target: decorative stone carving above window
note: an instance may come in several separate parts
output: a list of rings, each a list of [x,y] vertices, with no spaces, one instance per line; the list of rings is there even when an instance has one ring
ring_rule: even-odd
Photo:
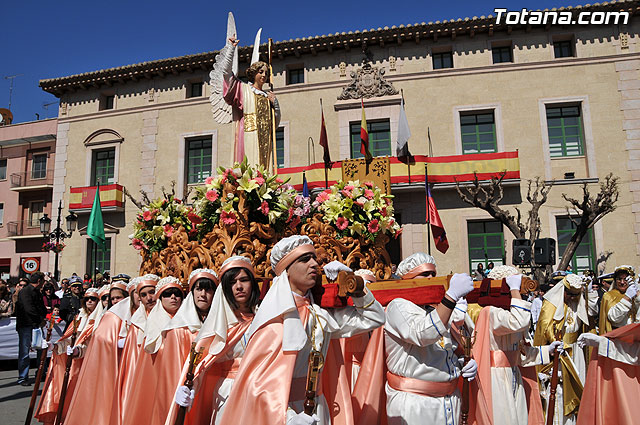
[[[374,67],[369,63],[365,63],[363,66],[355,71],[351,71],[350,76],[352,80],[345,88],[344,86],[342,93],[338,96],[338,100],[343,100],[367,98],[378,97],[398,94],[398,90],[393,87],[384,77],[385,72],[383,68]]]

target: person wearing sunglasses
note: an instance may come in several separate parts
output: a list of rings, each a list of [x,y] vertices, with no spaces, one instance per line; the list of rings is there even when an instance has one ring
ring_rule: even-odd
[[[181,380],[182,367],[188,359],[192,343],[195,339],[209,313],[219,280],[217,273],[210,269],[197,269],[190,272],[188,284],[189,293],[176,314],[163,331],[165,335],[162,357],[157,360],[157,367],[164,371],[158,382],[155,399],[152,404],[153,408],[151,423],[163,423],[167,417],[171,408],[176,387],[184,381],[184,376]]]
[[[616,268],[613,277],[613,283],[608,292],[603,295],[600,309],[599,332],[602,335],[620,327],[640,321],[640,300],[637,295],[638,291],[638,285],[635,279],[635,269],[631,266],[622,265]]]
[[[99,298],[104,310],[107,311],[109,308],[109,300],[110,286],[108,285],[102,285],[102,286],[98,288],[98,294]]]
[[[194,380],[199,393],[191,392],[184,384],[184,374],[177,383],[179,386],[175,392],[175,401],[169,414],[169,418],[174,419],[179,406],[191,406],[187,418],[194,423],[210,423],[214,425],[220,424],[225,404],[231,391],[246,344],[241,337],[252,322],[259,297],[260,292],[251,261],[245,256],[232,256],[223,262],[220,270],[221,280],[220,286],[213,298],[212,310],[224,313],[207,317],[197,338],[197,347],[204,350],[205,356],[197,370]]]
[[[82,290],[82,281],[76,277],[69,278],[70,286],[70,290],[65,293],[60,303],[60,313],[61,317],[66,323],[67,328],[77,314],[80,312],[83,291]]]
[[[533,346],[540,346],[550,344],[558,339],[558,332],[563,343],[564,354],[559,356],[560,363],[560,382],[557,387],[555,408],[555,412],[546,412],[547,416],[552,414],[558,423],[575,423],[580,403],[580,396],[585,380],[587,367],[584,352],[576,343],[579,335],[590,330],[585,293],[587,289],[582,278],[575,274],[566,273],[563,277],[560,272],[561,279],[545,295],[534,337]],[[539,375],[542,387],[546,391],[542,392],[544,398],[548,397],[550,382],[551,368],[548,364]]]
[[[68,380],[67,390],[62,418],[65,417],[76,386],[78,377],[84,358],[84,353],[95,326],[95,323],[101,315],[103,311],[102,305],[99,301],[97,288],[90,288],[82,297],[80,313],[73,319],[77,322],[76,328],[72,323],[53,347],[51,364],[44,385],[38,408],[34,416],[41,422],[48,424],[53,424],[58,410],[60,394],[65,373],[68,355],[74,357]],[[73,333],[76,333],[75,346],[70,345]]]
[[[92,423],[109,424],[113,412],[119,412],[120,400],[120,385],[124,382],[120,378],[120,374],[127,364],[128,357],[132,353],[127,353],[124,348],[120,348],[118,343],[122,329],[126,329],[126,321],[131,321],[127,337],[132,335],[132,344],[137,345],[137,331],[141,325],[143,330],[147,314],[142,301],[136,313],[142,310],[136,319],[135,323],[130,311],[130,302],[119,302],[106,312],[100,319],[99,324],[96,328],[87,347],[84,361],[78,377],[77,387],[71,400],[67,416],[65,420],[65,425],[83,425],[87,423],[87,418],[91,418]],[[143,276],[137,287],[138,293],[147,295],[150,291],[153,302],[147,301],[150,305],[149,312],[155,303],[153,296],[159,277],[151,273]]]
[[[166,334],[163,330],[179,310],[184,298],[181,282],[175,277],[170,276],[160,279],[155,287],[155,296],[156,302],[147,317],[142,344],[142,349],[138,355],[133,370],[132,379],[124,382],[125,386],[122,389],[122,404],[119,412],[112,412],[120,415],[121,425],[135,425],[145,423],[159,423],[151,420],[153,412],[153,405],[152,401],[158,391],[158,383],[164,379],[165,368],[160,367],[164,353],[164,338]],[[151,394],[149,389],[154,389]]]

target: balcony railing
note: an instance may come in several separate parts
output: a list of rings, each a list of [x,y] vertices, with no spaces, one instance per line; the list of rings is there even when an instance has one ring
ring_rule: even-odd
[[[36,220],[32,223],[28,220],[23,220],[21,221],[11,221],[7,223],[7,231],[9,237],[32,236],[38,236],[43,237],[40,231],[39,222],[40,221]]]
[[[54,169],[48,169],[44,172],[38,172],[29,171],[25,172],[13,173],[10,176],[10,184],[12,190],[33,190],[40,187],[53,185]]]

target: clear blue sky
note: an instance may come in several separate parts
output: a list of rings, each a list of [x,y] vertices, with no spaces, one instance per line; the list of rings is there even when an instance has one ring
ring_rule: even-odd
[[[5,0],[0,14],[0,107],[7,108],[9,101],[9,81],[4,76],[25,74],[15,78],[11,109],[14,115],[14,123],[35,120],[37,112],[42,118],[57,116],[57,104],[45,109],[44,104],[58,100],[38,87],[39,79],[60,77],[146,61],[216,50],[223,47],[228,10],[234,12],[241,45],[251,45],[257,28],[263,27],[263,41],[270,37],[277,41],[293,38],[398,25],[494,14],[493,9],[500,6],[514,11],[522,8],[539,9],[579,5],[587,2],[543,0],[440,1],[436,2],[423,0],[381,1],[371,0],[367,2],[353,0],[287,1],[257,2],[253,0],[230,2],[224,7],[217,1],[113,0],[109,1],[49,0]]]

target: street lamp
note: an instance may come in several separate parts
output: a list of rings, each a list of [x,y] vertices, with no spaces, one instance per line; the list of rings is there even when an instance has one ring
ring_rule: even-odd
[[[57,224],[55,229],[50,232],[51,222],[52,221],[45,213],[39,221],[40,223],[40,230],[46,240],[55,241],[57,246],[63,239],[70,238],[77,225],[78,217],[72,212],[65,218],[66,224],[67,232],[63,231],[61,227],[61,223],[62,201],[60,201],[58,208]],[[59,251],[54,249],[55,255],[54,277],[57,283],[59,279],[58,260]]]

